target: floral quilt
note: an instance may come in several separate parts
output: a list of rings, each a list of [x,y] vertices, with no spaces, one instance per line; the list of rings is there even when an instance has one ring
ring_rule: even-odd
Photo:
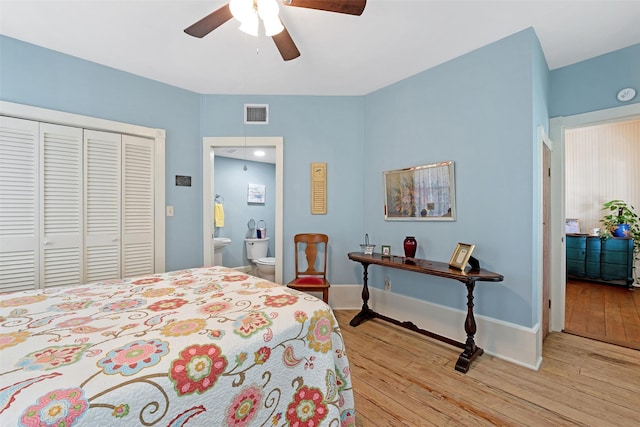
[[[355,425],[354,402],[348,361],[339,327],[330,307],[317,298],[222,266],[169,272],[146,277],[107,281],[73,287],[28,291],[0,295],[0,425],[7,426],[241,426],[287,426],[306,427]]]

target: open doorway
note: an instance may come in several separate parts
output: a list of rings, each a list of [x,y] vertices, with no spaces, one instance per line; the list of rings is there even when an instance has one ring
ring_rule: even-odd
[[[566,267],[566,241],[565,236],[566,202],[567,198],[565,177],[566,169],[566,161],[565,138],[567,130],[614,122],[640,119],[640,103],[626,106],[572,116],[555,118],[551,120],[550,127],[551,138],[557,146],[553,151],[551,161],[552,175],[558,178],[552,181],[552,222],[551,239],[553,243],[551,247],[552,270],[551,289],[551,298],[553,302],[551,309],[551,331],[563,331],[565,327],[566,315],[565,311],[567,286]]]
[[[633,119],[568,129],[565,132],[565,143],[566,217],[574,219],[572,227],[578,234],[567,235],[567,274],[565,312],[565,332],[609,343],[640,349],[640,293],[629,289],[629,284],[637,275],[638,261],[635,270],[631,269],[633,261],[633,241],[616,239],[603,241],[599,236],[604,232],[600,221],[607,212],[602,212],[603,204],[612,200],[622,200],[632,206],[640,207],[640,119]],[[580,242],[585,243],[585,252],[579,250]],[[585,254],[584,263],[580,263],[581,253]]]
[[[275,229],[273,233],[276,263],[275,274],[276,283],[282,283],[283,271],[283,145],[283,137],[225,137],[204,137],[203,142],[203,266],[211,265],[212,253],[213,224],[210,220],[213,216],[213,203],[214,199],[212,191],[213,178],[210,154],[214,149],[221,147],[267,147],[275,149]]]

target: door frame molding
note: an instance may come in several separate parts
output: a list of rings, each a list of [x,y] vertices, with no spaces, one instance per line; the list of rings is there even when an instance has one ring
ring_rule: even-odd
[[[64,112],[38,107],[4,101],[0,101],[0,115],[41,122],[45,122],[81,128],[132,135],[147,138],[154,140],[154,261],[154,269],[157,274],[165,271],[165,220],[165,154],[166,133],[165,129],[147,127],[71,113]]]
[[[546,325],[550,330],[550,323],[545,325],[545,310],[549,310],[546,305],[547,301],[545,297],[551,297],[551,287],[549,283],[549,295],[545,295],[545,271],[549,271],[548,281],[551,282],[551,269],[552,263],[550,254],[545,258],[545,244],[551,246],[551,192],[552,179],[549,185],[549,193],[545,199],[544,182],[548,177],[544,176],[549,172],[544,167],[545,150],[549,150],[549,168],[554,147],[553,142],[546,133],[544,127],[540,125],[537,128],[538,143],[537,150],[540,172],[538,177],[539,197],[540,232],[538,236],[538,244],[540,261],[539,266],[540,281],[541,285],[538,301],[540,302],[539,313],[540,325],[539,344],[538,348],[542,350],[542,343],[548,331],[544,331]],[[549,213],[549,223],[546,228],[544,223],[545,217],[545,204],[548,204]],[[545,228],[549,230],[545,237]]]
[[[213,177],[211,173],[211,165],[210,154],[212,149],[218,147],[274,147],[276,160],[275,167],[275,222],[274,243],[276,263],[275,274],[275,283],[282,283],[283,273],[283,177],[283,137],[203,137],[203,186],[203,266],[211,266],[211,239],[213,235],[212,223],[208,219],[213,218],[213,208],[212,191]]]
[[[551,166],[552,177],[558,177],[551,180],[551,229],[550,233],[552,266],[551,273],[551,297],[552,303],[550,325],[551,331],[563,331],[565,323],[566,264],[566,248],[564,222],[566,197],[565,192],[565,131],[569,129],[640,118],[640,103],[628,105],[569,116],[561,116],[550,119],[550,138],[556,145],[552,151]]]

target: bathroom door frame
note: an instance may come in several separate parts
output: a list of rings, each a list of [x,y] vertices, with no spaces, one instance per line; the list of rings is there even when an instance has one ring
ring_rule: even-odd
[[[275,218],[274,243],[276,263],[275,270],[275,283],[282,283],[283,271],[283,169],[283,137],[245,137],[208,137],[203,137],[203,245],[203,266],[212,266],[211,240],[213,235],[212,223],[208,220],[213,217],[213,203],[212,196],[213,176],[211,167],[210,152],[217,147],[270,147],[275,148]]]

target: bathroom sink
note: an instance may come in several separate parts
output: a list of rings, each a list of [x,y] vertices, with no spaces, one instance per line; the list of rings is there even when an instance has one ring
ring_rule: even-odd
[[[214,239],[214,249],[220,249],[230,244],[231,242],[230,238],[216,237]]]

